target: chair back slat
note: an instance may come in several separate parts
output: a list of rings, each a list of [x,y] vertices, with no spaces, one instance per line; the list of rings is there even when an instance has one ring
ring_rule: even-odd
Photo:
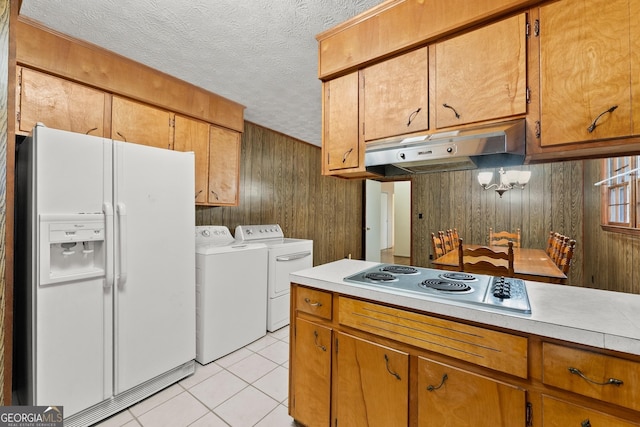
[[[513,233],[506,231],[494,232],[491,227],[489,230],[489,246],[508,246],[508,242],[513,242],[513,247],[517,248],[521,248],[521,232],[519,227],[515,233]]]
[[[465,248],[462,239],[460,239],[458,249],[459,267],[460,271],[499,276],[514,277],[514,254],[513,249],[514,243],[509,241],[507,245],[508,249],[506,252],[503,250],[495,250],[489,247],[483,246],[476,248]]]
[[[439,236],[434,233],[431,233],[431,237],[432,249],[433,259],[436,259],[444,255],[444,251],[443,247],[442,242]]]

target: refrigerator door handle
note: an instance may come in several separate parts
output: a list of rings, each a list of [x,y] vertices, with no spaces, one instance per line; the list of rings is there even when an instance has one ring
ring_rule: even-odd
[[[127,222],[126,205],[120,201],[117,205],[117,212],[119,220],[119,269],[118,282],[119,286],[123,286],[126,282],[127,278],[127,245],[125,239],[127,235]]]
[[[114,283],[113,260],[113,248],[112,248],[114,240],[113,227],[113,208],[110,202],[103,202],[103,212],[105,215],[105,278],[104,287],[108,288],[112,287]]]

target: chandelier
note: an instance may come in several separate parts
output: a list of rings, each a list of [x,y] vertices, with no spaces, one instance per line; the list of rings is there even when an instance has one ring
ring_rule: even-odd
[[[529,181],[531,175],[531,171],[520,171],[514,170],[506,171],[501,167],[499,171],[499,175],[500,179],[499,184],[490,184],[493,178],[493,172],[480,172],[478,175],[478,181],[484,190],[495,189],[501,198],[505,192],[511,189],[518,188],[522,190]]]

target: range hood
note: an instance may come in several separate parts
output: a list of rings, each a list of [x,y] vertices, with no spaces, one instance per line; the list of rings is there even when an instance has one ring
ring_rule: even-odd
[[[397,139],[368,143],[365,152],[365,164],[367,171],[386,176],[426,173],[506,166],[523,165],[525,156],[525,119],[501,123],[468,129],[415,136]]]

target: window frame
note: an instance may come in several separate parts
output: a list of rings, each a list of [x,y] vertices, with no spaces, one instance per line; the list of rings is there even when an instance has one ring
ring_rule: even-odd
[[[629,179],[623,182],[618,182],[618,180],[603,182],[601,186],[601,228],[606,231],[640,236],[640,171],[636,171],[628,175]],[[611,189],[628,187],[627,199],[628,197],[627,216],[628,223],[615,222],[610,220],[610,215],[612,204],[610,199]],[[610,173],[609,168],[612,159],[602,159],[601,164],[601,174],[603,180],[622,172],[620,170]],[[621,159],[628,159],[628,170],[632,170],[640,167],[640,155],[624,156],[615,158],[614,160],[625,161]]]

